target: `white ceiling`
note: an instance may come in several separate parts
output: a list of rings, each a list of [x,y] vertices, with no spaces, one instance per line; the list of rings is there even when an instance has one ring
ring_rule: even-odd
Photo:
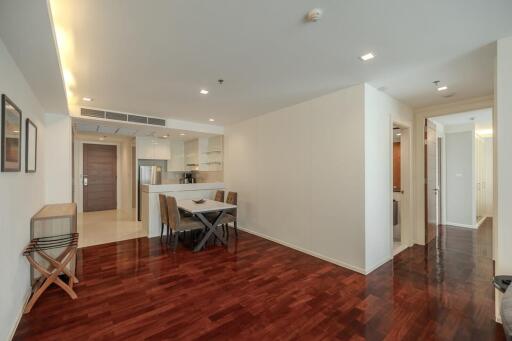
[[[67,101],[56,48],[48,6],[46,1],[17,0],[1,0],[0,5],[0,37],[42,106],[45,111],[51,113],[68,114]],[[16,102],[16,98],[11,99]]]
[[[192,0],[169,1],[165,0],[140,1],[136,0],[51,0],[55,24],[67,31],[73,42],[73,59],[67,62],[76,82],[73,92],[79,97],[87,96],[94,97],[94,107],[202,122],[213,116],[218,124],[228,124],[316,97],[357,83],[366,82],[415,107],[492,94],[495,50],[494,42],[499,38],[512,35],[512,0],[452,0],[448,1],[402,0],[280,0],[218,0],[214,1]],[[318,23],[305,23],[304,16],[311,7],[321,7],[325,13]],[[439,79],[456,94],[449,98],[440,97],[431,83]],[[372,50],[377,56],[373,61],[362,63],[358,56]],[[211,93],[205,96],[198,94],[201,88],[207,88]],[[226,81],[221,87],[215,83],[220,77]]]
[[[452,114],[443,116],[436,117],[432,120],[446,127],[460,126],[472,124],[474,123],[478,129],[492,129],[493,124],[492,117],[492,109],[484,109],[478,110]]]

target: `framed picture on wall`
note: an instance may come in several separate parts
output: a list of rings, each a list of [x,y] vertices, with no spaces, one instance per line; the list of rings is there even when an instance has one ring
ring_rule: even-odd
[[[21,152],[22,120],[22,111],[4,94],[2,94],[1,103],[1,172],[19,172],[21,169]]]
[[[26,120],[25,143],[25,173],[31,173],[36,172],[37,154],[37,127],[31,120],[27,118]]]

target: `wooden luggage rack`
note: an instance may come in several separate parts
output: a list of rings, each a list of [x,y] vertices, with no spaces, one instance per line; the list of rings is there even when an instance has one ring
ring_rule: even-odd
[[[29,313],[36,302],[46,289],[53,283],[62,288],[72,299],[76,299],[77,295],[73,289],[73,284],[78,282],[76,276],[66,267],[69,262],[74,259],[77,251],[78,239],[78,233],[67,234],[48,237],[35,238],[27,245],[23,252],[24,255],[32,266],[33,269],[42,274],[36,282],[33,288],[33,293],[25,308],[25,313]],[[49,268],[46,268],[35,260],[34,253],[36,253],[49,263]],[[46,250],[65,248],[56,258],[49,255]],[[58,277],[62,273],[66,274],[69,279],[67,284]]]

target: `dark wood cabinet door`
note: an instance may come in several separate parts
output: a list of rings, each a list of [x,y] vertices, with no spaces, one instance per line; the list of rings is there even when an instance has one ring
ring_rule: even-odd
[[[83,209],[85,212],[117,209],[117,151],[115,145],[83,144]]]

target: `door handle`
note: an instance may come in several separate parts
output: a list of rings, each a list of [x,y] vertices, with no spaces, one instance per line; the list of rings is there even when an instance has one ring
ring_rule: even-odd
[[[88,179],[86,175],[84,175],[83,178],[83,186],[88,186]]]

